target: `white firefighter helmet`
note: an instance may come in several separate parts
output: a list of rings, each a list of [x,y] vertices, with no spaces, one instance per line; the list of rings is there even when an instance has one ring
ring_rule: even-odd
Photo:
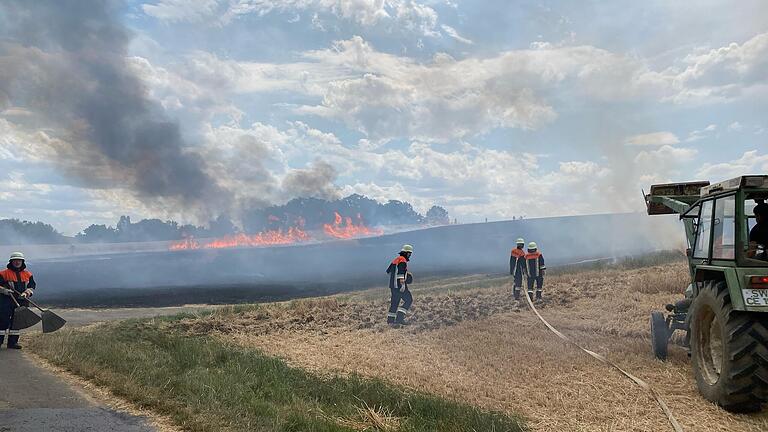
[[[25,260],[24,254],[21,252],[12,252],[10,256],[9,261],[18,259],[21,260]]]
[[[536,242],[530,242],[528,245],[528,249],[534,250],[538,249]]]
[[[413,246],[408,244],[402,245],[401,252],[408,252],[413,253]]]
[[[516,244],[520,245],[523,244],[523,245],[525,244],[525,240],[523,238],[519,238],[516,240]]]

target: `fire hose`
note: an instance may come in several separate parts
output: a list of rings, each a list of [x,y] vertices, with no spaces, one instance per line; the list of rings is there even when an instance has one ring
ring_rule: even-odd
[[[675,432],[683,432],[682,428],[665,402],[661,398],[657,391],[651,387],[648,383],[626,371],[602,355],[585,348],[562,333],[555,328],[548,322],[544,319],[535,307],[529,295],[524,295],[530,308],[545,325],[552,332],[565,342],[574,346],[601,362],[617,370],[623,375],[631,380],[641,388],[649,392],[661,408]]]

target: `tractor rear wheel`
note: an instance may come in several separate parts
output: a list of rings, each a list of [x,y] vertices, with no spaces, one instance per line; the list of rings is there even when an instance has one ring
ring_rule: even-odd
[[[728,411],[739,412],[747,412],[759,410],[762,403],[768,401],[768,318],[765,314],[734,311],[732,306],[728,288],[725,282],[707,281],[693,303],[691,321],[691,335],[690,339],[693,370],[699,391],[706,399],[719,405]]]
[[[650,323],[651,329],[651,340],[654,356],[660,360],[666,360],[668,352],[668,344],[670,333],[665,319],[663,313],[656,311],[651,313]]]

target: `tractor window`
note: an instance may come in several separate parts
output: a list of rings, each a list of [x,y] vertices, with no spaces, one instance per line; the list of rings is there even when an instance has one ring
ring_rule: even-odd
[[[736,229],[735,208],[735,196],[729,196],[717,200],[715,208],[715,217],[713,221],[713,227],[714,233],[712,259],[735,259],[735,233]]]
[[[694,258],[709,258],[709,253],[711,242],[711,233],[712,219],[713,201],[707,201],[702,204],[702,210],[698,225],[696,242],[693,254]]]
[[[748,240],[749,231],[757,224],[756,219],[754,215],[754,209],[757,204],[753,201],[745,201],[745,207],[744,214],[747,218],[747,224],[748,228],[744,239],[746,244]]]

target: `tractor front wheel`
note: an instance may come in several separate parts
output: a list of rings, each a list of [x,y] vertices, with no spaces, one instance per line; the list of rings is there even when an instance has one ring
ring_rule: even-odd
[[[651,313],[650,323],[651,329],[651,340],[654,356],[660,360],[666,360],[668,352],[668,343],[670,335],[670,331],[665,320],[663,313],[656,311]]]
[[[699,391],[706,399],[719,405],[727,410],[735,412],[746,412],[759,410],[762,403],[768,401],[768,319],[763,314],[734,311],[732,306],[728,288],[725,282],[707,281],[697,296],[693,304],[690,322],[691,335],[690,339],[693,370]]]

